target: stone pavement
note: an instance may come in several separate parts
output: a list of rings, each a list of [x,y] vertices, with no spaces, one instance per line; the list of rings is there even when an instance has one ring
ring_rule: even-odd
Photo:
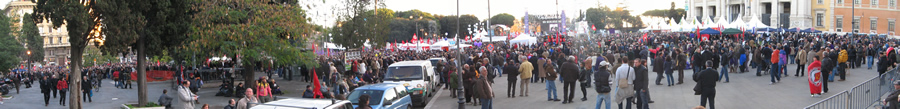
[[[797,65],[792,63],[788,67],[790,76],[782,78],[780,83],[769,85],[770,75],[765,75],[757,77],[755,74],[756,69],[749,69],[750,72],[742,73],[729,73],[731,81],[728,83],[723,83],[724,81],[717,83],[717,94],[715,100],[716,108],[725,109],[795,109],[802,108],[828,97],[838,92],[846,90],[866,80],[873,78],[878,75],[874,68],[870,70],[865,69],[865,65],[861,68],[847,70],[846,81],[837,81],[829,83],[829,92],[818,98],[814,98],[809,95],[809,90],[807,78],[802,76],[798,77],[793,76]],[[526,97],[507,98],[507,77],[497,77],[493,85],[495,97],[493,100],[493,107],[497,109],[529,109],[548,108],[571,109],[594,109],[597,101],[596,94],[593,88],[587,89],[588,97],[588,101],[580,101],[582,94],[577,82],[576,87],[574,102],[573,104],[563,104],[560,102],[546,101],[547,97],[547,90],[545,90],[545,83],[530,83],[530,96]],[[692,87],[697,83],[690,78],[693,74],[691,70],[686,70],[684,84],[669,87],[665,85],[654,85],[657,76],[655,72],[650,72],[649,76],[650,82],[649,90],[651,98],[656,103],[650,103],[650,108],[665,109],[688,109],[699,105],[700,99],[699,95],[693,95]],[[425,108],[440,109],[456,109],[458,106],[457,99],[449,96],[450,90],[443,90],[434,101]],[[563,88],[562,83],[556,81],[559,99],[563,99]],[[470,104],[465,107],[471,109],[477,109],[481,106],[473,106]],[[673,75],[677,79],[677,71]],[[613,108],[617,108],[614,101]],[[666,84],[665,79],[661,83]]]
[[[103,80],[104,83],[99,92],[94,92],[93,101],[95,102],[84,102],[82,108],[87,109],[120,109],[122,103],[137,103],[137,84],[133,83],[134,89],[118,89],[114,87],[113,82],[108,79]],[[36,86],[31,88],[21,89],[21,94],[11,94],[15,98],[4,100],[5,104],[0,104],[0,109],[33,109],[37,108],[46,109],[65,109],[69,108],[59,105],[59,97],[54,99],[51,95],[50,106],[44,107],[42,95],[39,87]],[[221,84],[221,80],[214,80],[212,81],[207,81],[203,88],[198,92],[200,103],[196,105],[198,109],[203,104],[209,104],[210,108],[217,109],[223,108],[227,104],[229,99],[235,99],[236,101],[241,98],[217,96],[214,96],[218,90],[218,86]],[[297,98],[301,97],[300,93],[308,83],[302,82],[298,79],[299,76],[294,78],[294,81],[287,81],[272,75],[277,78],[275,79],[286,94],[278,96],[285,97],[293,97]],[[148,100],[155,103],[158,99],[163,89],[167,89],[169,96],[174,98],[176,93],[172,88],[172,81],[148,82]],[[263,76],[264,73],[256,73],[257,77]],[[36,81],[34,85],[39,85]]]

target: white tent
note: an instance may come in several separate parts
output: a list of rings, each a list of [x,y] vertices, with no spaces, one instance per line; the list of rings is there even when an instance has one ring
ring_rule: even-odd
[[[729,25],[725,27],[727,28],[747,28],[750,26],[746,26],[748,25],[743,21],[744,20],[738,19],[736,20]]]
[[[509,41],[510,44],[519,44],[532,45],[537,43],[537,38],[535,37],[533,37],[527,34],[523,34],[516,37],[516,38]]]
[[[342,50],[344,50],[347,49],[339,45],[333,44],[335,43],[324,42],[324,48],[329,49]]]
[[[766,28],[770,27],[764,24],[756,17],[752,17],[750,21],[746,23],[749,28]]]
[[[724,18],[726,17],[720,17],[716,20],[716,24],[718,24],[718,26],[722,26],[723,27],[731,24]]]
[[[499,42],[506,41],[507,37],[508,36],[495,36],[493,37],[483,37],[480,39],[482,43],[483,42]]]
[[[703,20],[703,26],[701,27],[706,28],[714,28],[719,26],[719,24],[718,24],[713,21],[712,22],[712,18],[707,18]]]

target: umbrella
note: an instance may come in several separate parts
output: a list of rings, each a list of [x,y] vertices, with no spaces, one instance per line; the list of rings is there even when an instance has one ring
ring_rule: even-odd
[[[731,28],[727,28],[729,29],[725,29],[720,33],[727,35],[735,34],[739,34],[743,33],[743,32],[737,29]]]
[[[720,34],[720,32],[711,28],[707,28],[707,29],[702,30],[698,33],[701,34],[705,34],[716,35]]]

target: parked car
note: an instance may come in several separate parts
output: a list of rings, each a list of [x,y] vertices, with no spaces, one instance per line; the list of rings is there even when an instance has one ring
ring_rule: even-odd
[[[412,105],[412,101],[406,87],[401,84],[389,83],[381,83],[377,84],[373,84],[364,86],[357,88],[348,96],[348,100],[350,101],[354,108],[359,107],[359,97],[362,95],[369,95],[369,105],[374,109],[409,109]]]
[[[259,104],[249,109],[355,109],[348,100],[344,100],[322,99],[296,98],[287,98],[285,99],[281,99],[262,104]]]

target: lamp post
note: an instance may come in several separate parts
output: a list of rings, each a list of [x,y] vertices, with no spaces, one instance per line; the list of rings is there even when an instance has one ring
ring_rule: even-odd
[[[461,43],[459,39],[459,33],[458,33],[460,30],[459,25],[460,27],[459,17],[460,19],[459,10],[459,0],[457,0],[457,20],[456,25],[457,29],[456,38],[456,44],[457,48],[456,57],[457,64],[455,64],[457,74],[458,78],[462,79],[462,75],[460,74],[461,70],[459,64],[462,63],[461,58],[461,49],[459,46],[460,44],[458,43]],[[465,102],[463,101],[464,97],[457,97],[458,99],[458,109],[465,109]],[[457,87],[457,92],[458,94],[462,94],[464,93],[462,87]],[[461,85],[464,83],[462,81],[458,81],[458,84]]]

